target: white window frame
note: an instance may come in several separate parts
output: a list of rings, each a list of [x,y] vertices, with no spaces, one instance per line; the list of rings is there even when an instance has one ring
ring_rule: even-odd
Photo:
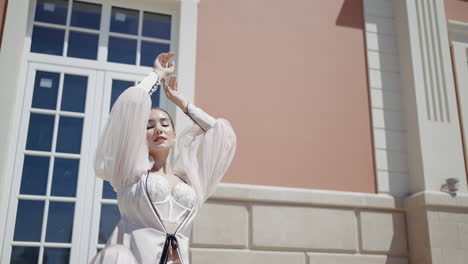
[[[171,50],[175,51],[179,54],[176,58],[177,72],[181,89],[192,102],[194,95],[197,14],[198,0],[169,1],[121,0],[80,0],[86,2],[102,4],[101,32],[99,40],[98,61],[75,58],[29,53],[31,42],[31,37],[36,0],[16,0],[8,3],[7,15],[5,23],[9,25],[5,27],[4,36],[14,36],[14,38],[4,38],[2,47],[11,46],[16,48],[14,55],[21,51],[21,57],[15,56],[3,55],[0,67],[9,67],[14,70],[16,76],[11,76],[11,72],[1,75],[6,80],[5,85],[11,85],[15,91],[16,101],[9,106],[12,113],[16,113],[12,118],[12,124],[7,132],[9,144],[0,152],[9,153],[15,153],[15,155],[6,156],[5,165],[0,175],[1,186],[0,207],[4,212],[8,209],[10,213],[0,217],[0,259],[4,262],[9,262],[10,252],[10,243],[14,230],[14,223],[7,222],[8,218],[16,218],[17,202],[12,202],[13,198],[19,189],[20,179],[14,179],[12,175],[16,175],[22,168],[18,166],[16,156],[23,155],[24,149],[19,146],[19,142],[26,140],[24,135],[18,137],[19,133],[26,133],[23,126],[26,122],[21,115],[24,109],[25,97],[28,92],[32,93],[31,88],[27,89],[26,84],[28,80],[27,71],[33,64],[47,65],[63,69],[67,65],[74,73],[79,68],[84,68],[90,71],[96,70],[95,84],[104,83],[107,71],[132,75],[145,76],[152,69],[147,67],[104,62],[107,58],[107,41],[110,33],[102,32],[105,28],[108,32],[110,19],[110,9],[103,6],[115,6],[152,12],[172,14]],[[166,108],[173,116],[178,129],[184,128],[188,121],[172,104],[164,105],[165,95],[161,93],[161,106]],[[83,201],[84,207],[75,209],[75,217],[84,216],[80,211],[90,214],[93,210],[92,206],[85,206],[91,201]],[[72,243],[72,247],[79,247],[79,253],[87,252],[89,245],[84,245],[86,239],[81,239],[82,243]],[[86,188],[90,195],[86,195],[87,199],[91,200],[96,190],[102,191],[102,183],[91,190]],[[87,257],[85,253],[83,257],[70,256],[70,263],[82,263]],[[26,36],[22,35],[22,31],[10,25],[27,23]],[[101,127],[103,121],[93,117],[92,123]],[[100,89],[96,89],[95,98],[103,98]],[[88,159],[87,174],[94,174]],[[96,146],[97,138],[93,137],[90,142],[90,146]],[[81,234],[87,236],[89,241],[90,234]],[[67,50],[64,46],[64,55]],[[78,224],[73,226],[78,229]],[[82,165],[80,161],[80,172]],[[20,37],[17,32],[21,33]]]
[[[468,23],[451,20],[449,20],[448,25],[451,49],[452,53],[452,61],[454,72],[457,91],[460,115],[460,120],[464,141],[464,147],[465,161],[468,161],[468,140],[468,90],[465,88],[468,88]]]
[[[38,109],[34,110],[31,106],[35,82],[28,82],[26,89],[21,115],[21,123],[19,133],[19,141],[16,142],[17,146],[15,169],[13,173],[14,177],[11,185],[12,195],[8,209],[8,216],[6,226],[14,227],[15,223],[18,201],[16,198],[24,198],[28,200],[47,200],[51,201],[74,202],[75,208],[73,223],[73,235],[71,245],[60,243],[34,242],[13,242],[12,246],[45,246],[71,248],[73,245],[78,244],[81,238],[80,226],[78,218],[88,213],[83,211],[84,201],[77,198],[64,197],[52,197],[49,195],[27,195],[19,194],[24,155],[26,154],[43,155],[70,158],[79,158],[80,162],[79,167],[79,175],[83,175],[86,170],[89,166],[90,157],[89,145],[91,134],[84,131],[90,131],[94,119],[92,115],[86,116],[86,113],[91,113],[95,104],[94,100],[95,98],[96,71],[71,67],[34,63],[30,63],[27,79],[33,80],[37,70],[43,71],[58,72],[62,74],[60,81],[60,87],[58,91],[58,98],[61,97],[63,86],[63,74],[72,74],[88,76],[87,96],[85,113],[69,113],[65,111],[48,110]],[[58,122],[59,118],[55,118],[53,136],[51,150],[46,152],[38,151],[25,150],[27,138],[30,113],[44,113],[62,116],[75,116],[84,118],[81,154],[55,154],[55,146],[58,130]],[[76,195],[77,197],[87,188],[85,188],[89,181],[86,177],[78,177]],[[44,240],[48,214],[48,204],[46,201],[44,209],[41,235],[41,240]],[[2,263],[9,263],[10,259],[11,251],[9,246],[4,246],[2,252]],[[6,230],[4,238],[7,242],[13,241],[14,232],[15,228],[10,228]],[[47,188],[49,192],[52,184],[53,166],[49,166],[49,171]],[[39,254],[40,263],[42,262],[43,250],[42,247]],[[71,250],[70,260],[74,258]]]

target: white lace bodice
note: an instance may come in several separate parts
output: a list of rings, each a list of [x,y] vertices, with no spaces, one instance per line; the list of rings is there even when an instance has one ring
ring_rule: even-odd
[[[161,220],[168,230],[174,231],[178,227],[193,208],[197,200],[195,192],[193,188],[185,182],[181,182],[175,185],[171,193],[171,188],[169,182],[164,176],[153,173],[148,174],[147,187],[151,201],[160,216]]]

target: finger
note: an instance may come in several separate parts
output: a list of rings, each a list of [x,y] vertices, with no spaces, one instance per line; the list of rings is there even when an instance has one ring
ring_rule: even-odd
[[[170,87],[174,87],[174,84],[175,78],[176,77],[172,76],[170,81],[170,85],[169,83]]]
[[[168,91],[168,87],[164,81],[163,89],[167,97],[168,95],[169,97]]]

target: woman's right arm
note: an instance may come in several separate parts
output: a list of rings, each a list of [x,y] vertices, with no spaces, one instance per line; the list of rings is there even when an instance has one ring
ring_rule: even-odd
[[[118,98],[114,104],[104,129],[100,136],[96,150],[94,160],[94,168],[96,176],[104,179],[110,182],[116,192],[121,185],[127,185],[136,182],[147,169],[150,165],[146,140],[146,129],[151,106],[151,99],[148,93],[142,86],[138,85],[126,89]]]
[[[118,98],[113,106],[105,127],[100,135],[94,158],[94,169],[96,176],[109,181],[116,192],[121,185],[127,185],[136,182],[152,165],[148,157],[148,148],[146,140],[146,131],[151,105],[150,91],[160,78],[162,79],[174,70],[173,63],[171,67],[162,67],[160,61],[162,57],[165,66],[167,65],[168,58],[172,57],[171,53],[165,53],[158,56],[155,63],[155,70],[146,77],[137,85],[126,89]]]

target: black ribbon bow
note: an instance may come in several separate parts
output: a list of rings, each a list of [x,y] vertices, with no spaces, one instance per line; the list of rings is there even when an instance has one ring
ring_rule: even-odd
[[[178,242],[176,236],[173,234],[166,234],[166,238],[163,250],[159,264],[166,264],[168,256],[169,251],[169,247],[171,244],[173,249],[178,249]]]

